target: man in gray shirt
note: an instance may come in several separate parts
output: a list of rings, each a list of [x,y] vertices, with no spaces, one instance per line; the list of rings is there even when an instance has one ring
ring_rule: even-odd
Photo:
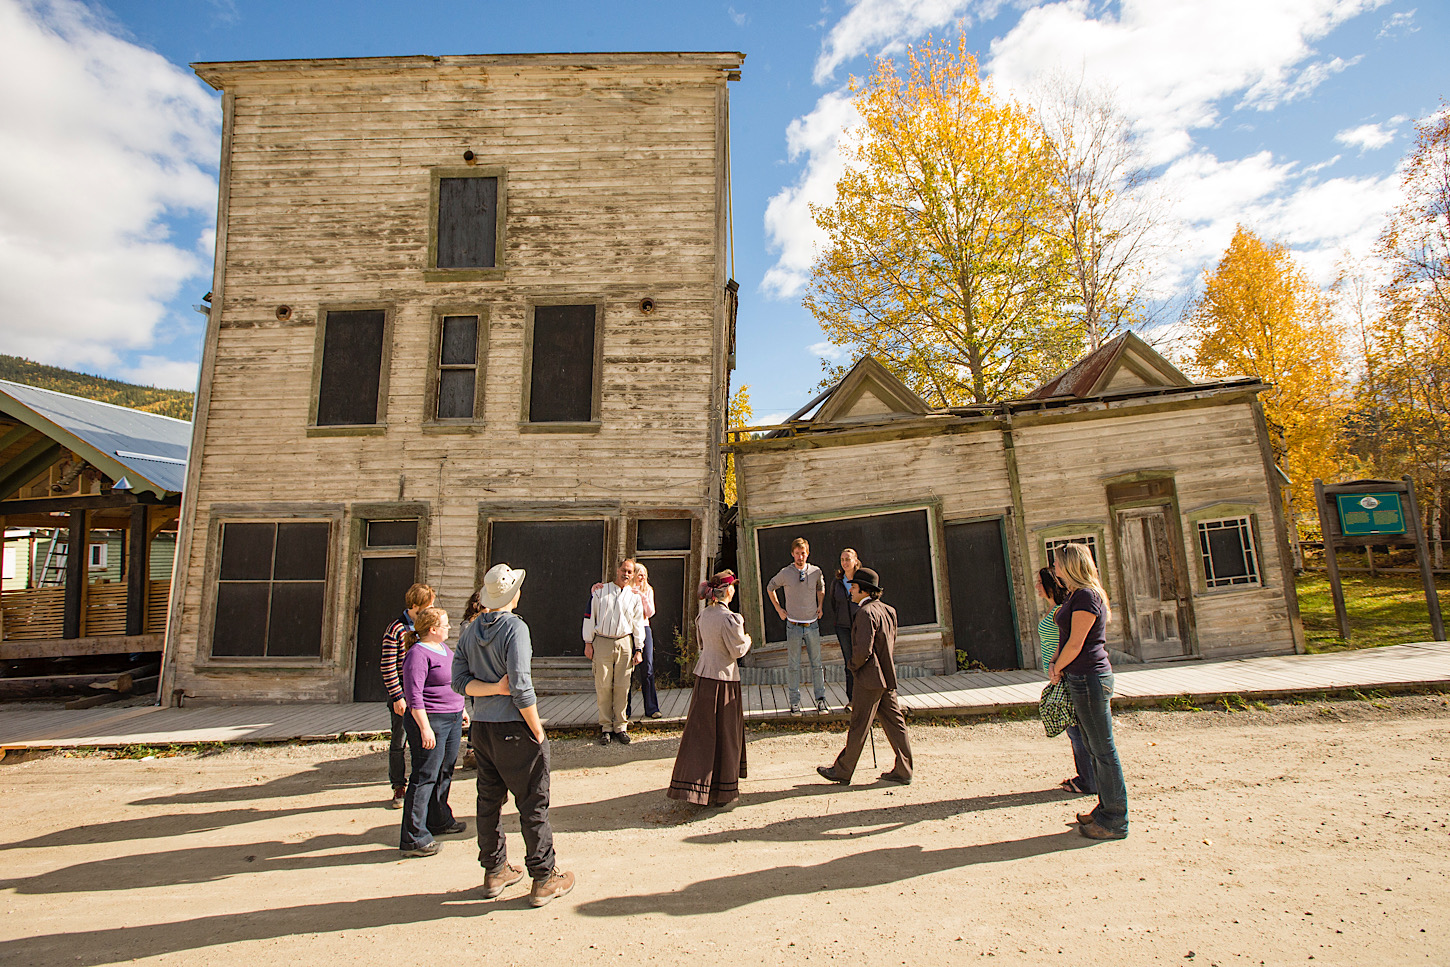
[[[814,690],[816,714],[827,714],[818,622],[825,593],[824,575],[821,569],[808,563],[809,543],[803,538],[796,538],[792,543],[791,552],[794,563],[783,568],[768,582],[766,594],[786,627],[789,696],[792,716],[800,716],[800,648],[804,642],[810,665]],[[781,605],[776,589],[784,589],[785,605]]]

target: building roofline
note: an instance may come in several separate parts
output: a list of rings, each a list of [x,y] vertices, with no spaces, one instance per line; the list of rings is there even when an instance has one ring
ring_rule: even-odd
[[[444,67],[530,66],[593,69],[613,67],[684,67],[726,70],[736,80],[746,55],[740,52],[578,52],[451,55],[412,55],[376,57],[197,62],[190,65],[199,77],[220,91],[229,80],[246,77],[250,78],[324,72],[395,71]]]

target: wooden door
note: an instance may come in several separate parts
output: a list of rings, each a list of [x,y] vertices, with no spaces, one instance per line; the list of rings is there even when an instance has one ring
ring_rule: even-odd
[[[354,687],[354,702],[385,701],[388,696],[383,683],[381,665],[381,637],[390,624],[401,615],[405,607],[405,594],[415,581],[416,559],[413,555],[392,557],[365,557],[362,561],[356,636],[356,653]]]
[[[1126,605],[1124,624],[1130,650],[1144,661],[1180,657],[1187,654],[1187,583],[1181,575],[1182,550],[1174,546],[1177,530],[1170,527],[1169,507],[1165,505],[1119,510],[1116,515],[1122,574],[1125,584],[1123,599]]]
[[[1021,667],[1012,593],[1001,519],[946,524],[945,534],[953,632],[956,648],[990,669],[1015,669]]]

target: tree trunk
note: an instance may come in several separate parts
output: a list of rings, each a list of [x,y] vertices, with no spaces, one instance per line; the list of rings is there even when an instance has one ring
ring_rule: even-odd
[[[1441,520],[1443,497],[1443,483],[1437,476],[1432,489],[1432,502],[1430,518],[1430,536],[1432,544],[1433,566],[1438,569],[1443,567],[1443,546],[1441,526]]]

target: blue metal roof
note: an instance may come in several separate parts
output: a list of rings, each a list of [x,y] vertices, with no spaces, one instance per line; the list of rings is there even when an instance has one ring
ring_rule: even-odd
[[[44,433],[64,445],[115,480],[125,475],[135,492],[150,491],[161,497],[182,492],[193,424],[181,420],[52,391],[0,380],[0,410]]]

